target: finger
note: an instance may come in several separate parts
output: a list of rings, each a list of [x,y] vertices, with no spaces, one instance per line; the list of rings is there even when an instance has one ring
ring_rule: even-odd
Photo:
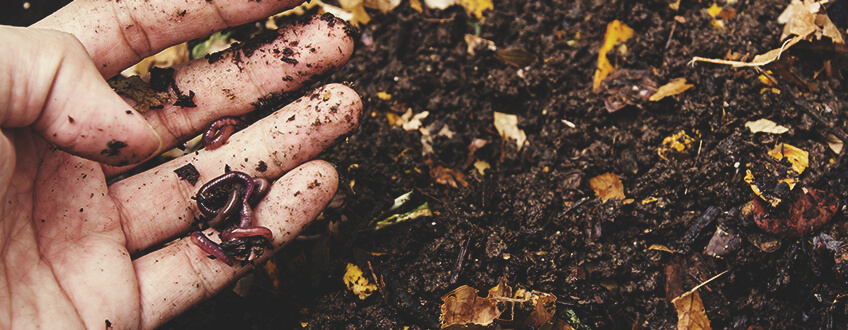
[[[349,58],[353,49],[353,40],[347,33],[344,23],[336,18],[314,16],[310,20],[297,23],[280,30],[264,45],[248,44],[225,51],[219,58],[211,63],[204,59],[190,62],[175,69],[174,78],[178,87],[184,94],[195,93],[194,102],[197,108],[186,108],[170,105],[162,109],[149,111],[143,114],[161,137],[166,150],[202,132],[215,119],[226,116],[237,116],[252,111],[257,100],[274,92],[296,90],[316,77],[338,70]],[[118,168],[106,168],[107,175],[111,176],[127,170]]]
[[[146,57],[175,44],[204,36],[231,26],[236,26],[263,18],[293,7],[303,0],[281,0],[259,1],[233,0],[189,0],[185,1],[147,0],[100,1],[90,0],[77,0],[37,23],[33,27],[48,28],[70,33],[78,38],[96,61],[97,67],[104,76],[110,77]]]
[[[93,65],[82,46],[69,34],[47,30],[0,27],[0,37],[5,44],[17,45],[8,49],[3,55],[6,65],[0,66],[0,76],[5,77],[0,83],[0,95],[7,96],[0,105],[0,127],[21,127],[30,125],[49,142],[73,154],[112,165],[122,165],[138,162],[157,152],[161,147],[161,140],[151,126],[112,90]]]
[[[224,166],[229,165],[234,171],[241,171],[253,176],[276,178],[286,171],[315,156],[342,136],[357,126],[362,107],[360,99],[354,91],[344,85],[328,85],[301,98],[277,112],[255,123],[248,128],[233,135],[228,143],[217,149],[210,151],[202,150],[194,154],[188,155],[111,185],[110,192],[121,213],[128,251],[135,253],[158,243],[182,234],[189,228],[194,217],[199,214],[192,198],[202,184],[224,173]],[[199,181],[194,185],[179,178],[173,171],[190,163],[199,172]]]
[[[135,260],[134,265],[139,282],[139,288],[142,311],[142,328],[153,328],[222,290],[227,285],[253,268],[253,265],[231,267],[218,260],[209,259],[206,253],[185,237],[175,243]],[[275,251],[297,236],[300,231],[323,210],[335,193],[338,182],[337,173],[331,164],[321,161],[313,161],[296,168],[275,183],[266,197],[255,209],[257,223],[272,230],[274,237],[272,244]],[[267,250],[256,263],[260,263],[266,260],[273,254]],[[209,237],[218,237],[218,232],[210,230],[205,233]]]

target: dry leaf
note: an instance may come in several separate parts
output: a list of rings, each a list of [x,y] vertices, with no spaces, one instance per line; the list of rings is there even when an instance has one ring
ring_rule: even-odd
[[[837,154],[840,154],[843,148],[843,141],[838,138],[832,134],[828,133],[826,136],[828,146],[829,146],[832,151]]]
[[[782,143],[776,145],[773,149],[768,152],[769,155],[778,160],[785,158],[792,164],[792,169],[799,174],[802,174],[809,164],[809,153],[803,150],[788,144]]]
[[[657,151],[660,158],[667,160],[671,158],[678,158],[683,159],[689,157],[696,140],[688,135],[685,131],[682,130],[674,134],[665,138]]]
[[[351,19],[349,21],[350,24],[355,27],[359,27],[359,24],[365,24],[369,23],[371,19],[365,10],[363,0],[339,0],[339,3],[342,9],[353,14]]]
[[[424,163],[430,167],[429,175],[438,183],[449,186],[453,188],[459,188],[459,186],[467,187],[468,183],[464,179],[464,174],[459,171],[439,165],[435,165],[431,159],[427,159]]]
[[[772,121],[768,119],[763,118],[755,121],[750,121],[745,123],[745,127],[749,128],[752,133],[761,133],[759,132],[774,134],[782,134],[788,132],[789,128],[779,125]]]
[[[364,6],[371,9],[378,9],[381,13],[385,14],[395,9],[401,2],[401,0],[364,0]]]
[[[485,161],[481,160],[474,162],[474,166],[480,175],[484,175],[486,170],[489,170],[491,167],[489,163]]]
[[[674,253],[676,252],[667,247],[663,245],[656,244],[652,244],[648,249],[649,250],[653,250],[666,252],[670,253]]]
[[[460,4],[465,8],[468,15],[474,17],[479,20],[483,18],[483,12],[486,10],[493,10],[493,4],[492,0],[459,0],[459,4]]]
[[[474,56],[475,54],[475,49],[479,48],[483,48],[492,51],[496,51],[497,48],[494,42],[472,34],[465,34],[465,41],[467,45],[467,54]]]
[[[393,124],[397,126],[401,126],[405,131],[411,131],[420,129],[422,124],[422,120],[426,118],[429,114],[428,110],[417,114],[413,113],[410,107],[404,114],[399,117],[395,117],[389,118],[390,121],[394,120]]]
[[[732,9],[727,9],[720,7],[715,3],[708,9],[708,13],[712,18],[711,25],[722,29],[726,29],[726,27],[723,20],[731,19],[735,16],[736,12]]]
[[[778,23],[785,24],[782,34],[781,40],[786,38],[791,35],[802,36],[808,41],[819,40],[823,37],[828,37],[835,43],[844,44],[844,40],[841,33],[828,16],[819,2],[812,0],[793,0],[790,4],[778,18]]]
[[[143,113],[151,109],[159,109],[171,101],[171,95],[167,91],[161,92],[153,90],[148,83],[144,81],[137,75],[128,77],[121,75],[118,75],[108,80],[109,85],[115,92],[131,101],[133,108],[139,112]]]
[[[553,319],[553,315],[556,311],[556,297],[549,293],[539,292],[532,301],[535,306],[534,310],[531,313],[526,320],[525,323],[535,329],[539,329]]]
[[[420,1],[421,0],[410,0],[410,7],[420,13],[423,12],[423,7]]]
[[[508,139],[512,139],[516,141],[517,149],[521,150],[526,140],[525,132],[517,127],[518,119],[516,115],[494,112],[494,125],[499,134],[505,141]]]
[[[519,68],[527,66],[533,63],[536,59],[536,55],[525,50],[521,48],[511,48],[507,49],[499,50],[496,53],[496,57],[503,62]]]
[[[364,277],[363,273],[359,267],[349,262],[346,267],[346,271],[343,277],[343,281],[349,290],[359,297],[362,301],[365,299],[377,290],[377,285],[369,283],[368,279]]]
[[[685,293],[683,295],[672,300],[678,314],[678,319],[677,330],[690,330],[711,329],[709,320],[707,316],[701,299],[697,290],[693,290]]]
[[[666,97],[676,95],[681,93],[693,87],[695,85],[686,83],[686,79],[681,77],[682,78],[677,78],[662,86],[648,99],[651,101],[658,101]]]
[[[596,195],[601,198],[603,202],[605,202],[611,199],[616,198],[623,201],[625,197],[623,190],[623,185],[618,176],[613,173],[606,173],[590,179],[589,182],[590,186],[594,191]]]
[[[498,305],[497,299],[490,297],[484,298],[477,295],[478,290],[466,285],[464,285],[447,294],[442,297],[441,315],[440,318],[442,329],[454,325],[464,325],[468,324],[486,326],[491,324],[503,311]],[[490,296],[494,294],[490,290]]]
[[[618,20],[614,20],[607,25],[607,28],[605,33],[604,42],[599,51],[597,65],[597,69],[595,72],[593,82],[593,91],[598,92],[601,83],[614,69],[613,65],[611,64],[606,56],[609,51],[619,42],[623,42],[633,35],[634,30]]]
[[[392,96],[393,95],[383,92],[378,92],[377,95],[379,99],[384,100],[391,100]]]

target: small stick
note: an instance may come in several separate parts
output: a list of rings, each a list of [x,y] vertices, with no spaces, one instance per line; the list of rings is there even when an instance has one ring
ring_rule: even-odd
[[[469,237],[461,248],[455,264],[454,271],[451,277],[450,282],[452,285],[456,283],[464,261],[468,246],[470,242],[471,238]]]

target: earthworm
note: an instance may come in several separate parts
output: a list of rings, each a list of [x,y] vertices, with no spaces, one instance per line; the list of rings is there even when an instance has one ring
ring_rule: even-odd
[[[238,227],[226,230],[222,232],[221,237],[222,241],[227,241],[227,242],[243,238],[257,236],[265,236],[270,242],[273,238],[273,234],[268,228],[260,226],[253,227]]]
[[[242,120],[234,117],[224,117],[214,121],[204,133],[202,139],[202,143],[207,150],[213,150],[223,145],[231,135],[236,131],[247,127],[249,125]]]
[[[253,179],[255,187],[253,194],[249,198],[249,203],[254,206],[269,192],[271,185],[269,180],[265,178],[259,177],[254,177]]]
[[[233,261],[227,256],[224,253],[220,246],[216,243],[208,238],[206,235],[199,231],[196,231],[191,234],[191,239],[193,243],[199,247],[205,252],[224,262],[229,266],[233,266]]]
[[[210,227],[214,227],[216,228],[223,223],[223,221],[233,215],[238,207],[239,199],[239,192],[242,188],[242,185],[238,184],[234,184],[226,203],[221,209],[219,209],[212,219],[207,222]],[[212,215],[204,213],[203,214],[208,217]],[[200,205],[203,203],[198,203],[199,209],[201,209]],[[208,210],[204,205],[203,209]]]
[[[239,227],[245,227],[250,226],[252,219],[252,210],[248,202],[250,197],[253,192],[256,185],[252,177],[245,173],[237,171],[233,171],[224,174],[204,184],[199,190],[197,195],[198,205],[200,212],[207,216],[216,215],[216,211],[206,206],[202,197],[209,196],[212,191],[224,185],[232,185],[239,184],[243,185],[244,189],[242,196],[242,204],[240,212],[240,216]],[[238,189],[233,189],[233,191],[238,191]],[[230,209],[225,211],[231,211]]]

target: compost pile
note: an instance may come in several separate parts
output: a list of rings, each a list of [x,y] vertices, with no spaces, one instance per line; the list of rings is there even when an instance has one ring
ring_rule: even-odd
[[[227,292],[168,324],[176,328],[226,324],[242,327],[375,328],[439,328],[447,319],[502,327],[607,328],[689,328],[705,319],[714,328],[840,328],[846,325],[846,239],[845,213],[847,160],[840,156],[846,114],[840,49],[804,41],[783,50],[779,61],[761,68],[690,62],[694,57],[743,62],[783,46],[784,25],[777,20],[789,4],[758,1],[727,3],[650,1],[639,3],[619,1],[499,1],[480,15],[461,6],[419,10],[405,1],[387,13],[367,8],[372,20],[361,25],[355,53],[348,66],[322,82],[348,82],[364,98],[366,115],[359,130],[321,157],[336,164],[344,181],[335,202],[305,233],[254,275],[246,298]],[[841,1],[826,9],[836,25],[843,25]],[[600,52],[610,62],[606,78],[598,77]],[[465,316],[453,302],[466,302]]]
[[[163,326],[167,328],[402,328],[423,329],[455,324],[476,324],[509,328],[601,329],[671,328],[692,329],[705,322],[714,328],[844,328],[848,322],[848,229],[846,218],[848,160],[843,155],[847,104],[844,84],[846,48],[840,34],[848,25],[848,2],[841,0],[817,8],[815,1],[796,1],[794,12],[787,1],[480,1],[463,0],[442,10],[406,0],[391,9],[360,8],[353,16],[361,29],[350,64],[317,83],[347,82],[360,94],[366,106],[361,128],[320,157],[336,164],[343,181],[334,202],[298,239],[234,287]],[[259,117],[298,95],[279,95],[257,103]],[[232,30],[234,36],[255,34],[259,22]]]

